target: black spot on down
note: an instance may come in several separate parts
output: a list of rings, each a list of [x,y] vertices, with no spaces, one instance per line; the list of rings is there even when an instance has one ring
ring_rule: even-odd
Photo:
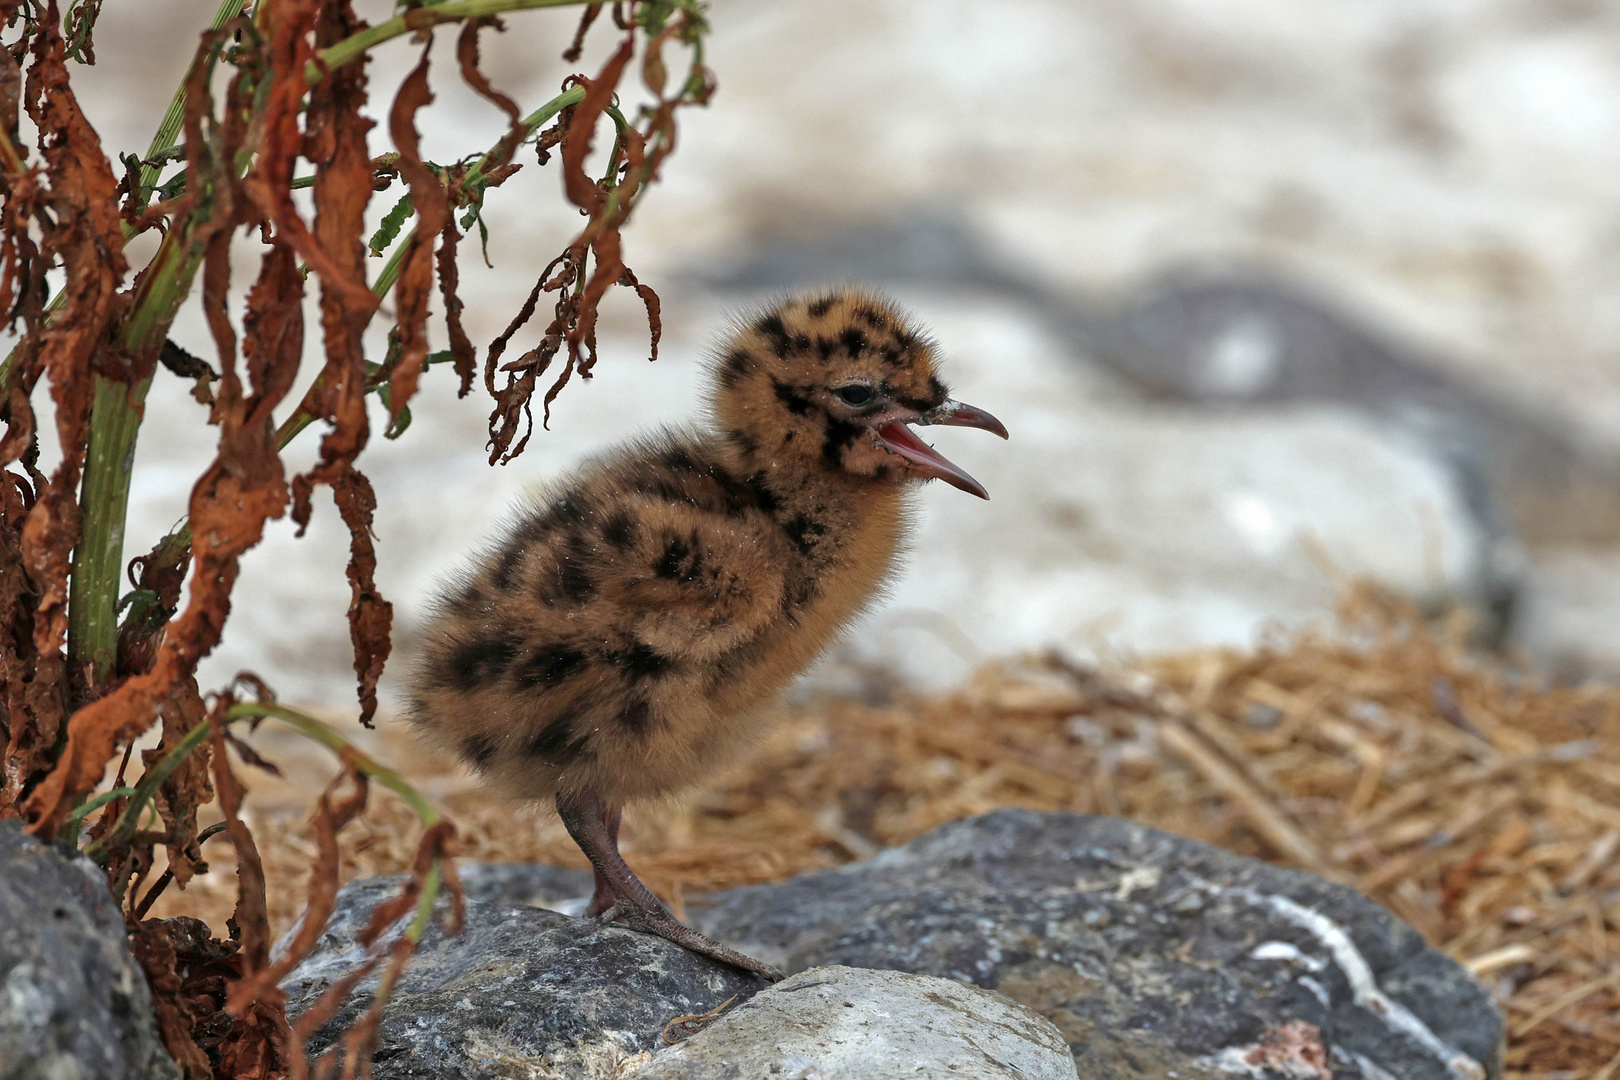
[[[497,561],[493,577],[493,583],[497,589],[503,592],[510,592],[518,583],[518,571],[527,550],[519,540],[513,540],[501,552]]]
[[[699,470],[699,464],[684,447],[671,447],[663,454],[664,465],[674,470],[690,472]]]
[[[595,594],[596,584],[576,554],[569,553],[560,558],[554,573],[542,577],[541,600],[548,605],[564,604],[577,606],[586,602]]]
[[[453,685],[462,690],[472,690],[485,681],[499,676],[513,660],[517,651],[510,641],[504,638],[487,637],[474,640],[457,646],[450,657],[449,672]]]
[[[467,618],[480,614],[488,603],[488,598],[478,585],[470,585],[447,600],[448,609],[458,616]]]
[[[755,371],[755,362],[752,356],[744,350],[738,349],[729,353],[721,364],[718,377],[722,386],[727,389],[732,389]]]
[[[826,533],[826,526],[804,514],[799,514],[782,525],[783,530],[801,554],[808,555],[815,545],[816,539]]]
[[[645,735],[651,728],[654,718],[649,702],[645,698],[637,697],[628,702],[619,718],[622,725],[635,735]]]
[[[608,654],[608,659],[623,672],[632,684],[657,676],[672,667],[672,661],[643,642],[637,642],[628,648]]]
[[[461,745],[463,756],[477,768],[486,769],[495,756],[497,747],[493,735],[487,732],[479,732],[466,738]]]
[[[757,472],[750,475],[745,482],[747,486],[753,494],[761,510],[768,514],[772,514],[779,508],[781,501],[777,494],[768,486],[763,472]]]
[[[573,714],[566,713],[551,720],[528,740],[526,748],[530,756],[553,762],[559,762],[578,757],[587,752],[589,739],[588,734],[575,735],[573,731]]]
[[[829,418],[822,450],[823,460],[831,467],[836,468],[841,467],[843,451],[849,447],[860,434],[862,429],[858,426],[839,419]]]
[[[726,432],[726,437],[740,450],[746,455],[751,455],[759,450],[758,441],[742,430],[730,430]]]
[[[809,413],[813,403],[796,388],[779,380],[773,380],[773,385],[776,397],[794,415],[803,416]]]
[[[610,514],[603,522],[601,528],[604,541],[617,550],[626,551],[634,547],[636,540],[637,524],[634,515],[627,509],[622,508]]]
[[[686,582],[694,580],[699,572],[701,564],[701,554],[695,554],[696,540],[695,535],[687,539],[673,538],[668,541],[660,558],[653,568],[656,576]]]
[[[556,685],[584,669],[588,660],[582,651],[563,644],[547,644],[534,649],[513,668],[513,676],[519,685],[529,689]]]
[[[756,330],[767,337],[770,341],[774,354],[780,358],[785,358],[790,350],[790,339],[782,320],[778,314],[773,313],[761,319],[756,325]]]

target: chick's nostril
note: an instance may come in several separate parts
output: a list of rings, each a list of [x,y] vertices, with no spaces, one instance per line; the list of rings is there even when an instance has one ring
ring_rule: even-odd
[[[943,404],[919,417],[916,423],[923,425],[971,427],[992,432],[1004,439],[1009,439],[1009,433],[1001,421],[983,409],[948,398]]]

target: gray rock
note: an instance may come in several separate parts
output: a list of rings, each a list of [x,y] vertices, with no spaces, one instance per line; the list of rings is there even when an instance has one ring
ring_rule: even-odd
[[[1050,1021],[997,993],[949,980],[893,972],[837,966],[811,969],[761,993],[686,1040],[656,1054],[652,1062],[631,1074],[629,1080],[890,1080],[949,1076],[955,1080],[1072,1080],[1077,1075],[1062,1035]]]
[[[1499,1075],[1503,1024],[1485,989],[1386,910],[1347,888],[1117,819],[1006,810],[949,825],[862,865],[719,894],[689,912],[701,930],[790,971],[840,963],[934,975],[998,990],[1053,1020],[1069,1044],[1083,1079],[1251,1075],[1356,1080],[1481,1080]]]
[[[616,1077],[660,1042],[662,1027],[677,1017],[704,1013],[734,995],[744,1000],[766,985],[762,979],[690,953],[658,938],[518,904],[471,900],[464,933],[450,938],[433,928],[396,987],[383,1016],[374,1073],[378,1080],[477,1078]],[[284,982],[290,1017],[304,1012],[332,982],[357,966],[365,954],[354,941],[374,904],[398,887],[399,877],[380,877],[352,883],[342,890],[334,917],[312,953]],[[363,984],[338,1013],[313,1036],[306,1049],[320,1052],[370,1004],[375,979]]]
[[[130,952],[123,921],[99,869],[89,860],[41,843],[23,833],[19,822],[0,820],[0,1078],[10,1080],[170,1080],[180,1073],[158,1039],[148,984]]]
[[[1094,336],[1098,356],[1151,393],[1211,405],[1331,403],[1357,408],[1390,421],[1456,467],[1476,513],[1489,525],[1531,542],[1613,542],[1620,534],[1620,512],[1614,456],[1582,442],[1565,417],[1546,416],[1524,399],[1459,379],[1454,368],[1355,319],[1300,286],[1253,273],[1213,275],[1195,270],[1169,274],[1139,294]]]
[[[466,898],[488,904],[523,905],[545,908],[571,915],[581,914],[593,891],[593,877],[591,872],[531,863],[467,863],[460,867],[461,882]]]

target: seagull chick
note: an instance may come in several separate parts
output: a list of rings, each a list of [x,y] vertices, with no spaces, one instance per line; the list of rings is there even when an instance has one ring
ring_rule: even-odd
[[[710,957],[774,978],[777,972],[682,925],[624,863],[616,841],[625,804],[668,797],[726,765],[750,743],[775,696],[881,594],[909,529],[908,503],[920,480],[937,479],[985,499],[984,487],[917,437],[907,424],[976,427],[1007,437],[1004,425],[980,409],[952,400],[936,373],[936,346],[887,300],[864,292],[843,290],[782,302],[735,330],[715,359],[708,425],[660,433],[609,451],[560,482],[440,598],[412,684],[411,720],[434,741],[464,759],[496,789],[519,800],[554,801],[563,823],[595,868],[595,893],[586,912],[661,936]]]

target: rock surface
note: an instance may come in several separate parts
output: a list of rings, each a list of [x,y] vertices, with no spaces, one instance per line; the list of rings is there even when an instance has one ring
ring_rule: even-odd
[[[1342,886],[1117,819],[1007,810],[955,823],[865,863],[787,881],[715,894],[687,911],[699,929],[792,972],[831,964],[879,968],[943,977],[996,990],[1051,1019],[1069,1045],[1083,1080],[1227,1080],[1235,1075],[1275,1080],[1479,1080],[1499,1075],[1503,1023],[1484,988],[1379,905]],[[575,909],[590,889],[589,874],[543,866],[499,864],[463,868],[468,895]]]
[[[811,969],[762,992],[682,1042],[659,1052],[626,1080],[895,1080],[949,1076],[955,1080],[1073,1080],[1076,1071],[1063,1038],[1051,1022],[1001,995],[954,981],[900,973],[837,966]]]
[[[1069,1044],[1083,1080],[1252,1076],[1329,1080],[1479,1080],[1499,1074],[1503,1024],[1484,988],[1387,911],[1347,888],[1117,819],[1006,810],[949,825],[864,864],[716,895],[689,913],[702,930],[787,970],[846,963],[946,977],[998,990],[1053,1020]]]
[[[463,863],[460,868],[461,884],[468,900],[486,904],[535,906],[570,915],[579,915],[583,910],[594,886],[593,875],[588,871],[528,863]]]
[[[433,928],[397,986],[383,1017],[374,1073],[378,1080],[469,1078],[615,1077],[657,1045],[664,1025],[677,1017],[704,1013],[734,995],[745,998],[767,985],[762,979],[697,956],[657,938],[523,905],[474,901],[468,903],[465,932],[450,938]],[[308,1008],[330,984],[364,959],[355,939],[374,904],[397,888],[399,877],[383,877],[352,883],[341,891],[337,911],[314,952],[284,982],[291,1017]],[[312,1052],[323,1049],[370,1004],[374,980],[365,984],[307,1045]]]
[[[88,859],[69,855],[23,834],[17,821],[0,821],[0,1077],[12,1080],[170,1080],[180,1073],[158,1039],[148,984],[128,949],[124,923],[99,871]]]

